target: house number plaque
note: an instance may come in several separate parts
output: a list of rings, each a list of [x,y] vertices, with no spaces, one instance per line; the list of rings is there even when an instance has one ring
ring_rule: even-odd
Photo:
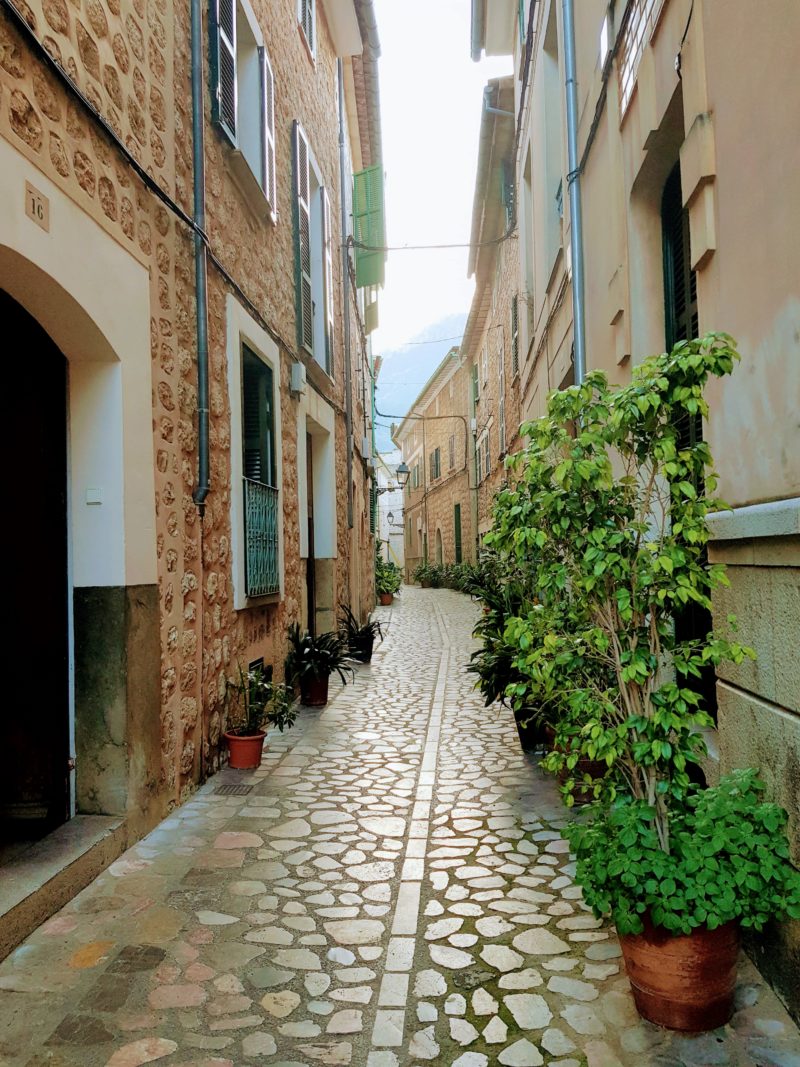
[[[45,231],[49,233],[49,199],[29,182],[25,182],[25,207],[26,215]]]

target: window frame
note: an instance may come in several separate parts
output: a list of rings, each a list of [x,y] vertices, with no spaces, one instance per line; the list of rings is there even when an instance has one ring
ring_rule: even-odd
[[[280,393],[280,353],[276,344],[232,295],[226,296],[228,388],[230,409],[230,490],[233,603],[234,610],[243,610],[261,603],[272,603],[283,599],[285,594],[285,563],[283,518],[282,435]],[[246,554],[243,443],[244,425],[242,404],[243,394],[242,351],[244,345],[272,370],[274,479],[277,501],[278,568],[279,587],[275,592],[252,597],[246,593]]]
[[[249,0],[213,0],[211,7],[209,37],[212,107],[212,121],[231,148],[231,153],[227,158],[234,180],[256,215],[277,224],[277,176],[275,118],[275,81],[273,69],[259,24]],[[255,49],[259,83],[258,112],[258,137],[260,148],[258,167],[254,168],[252,154],[243,147],[243,103],[242,84],[243,70],[241,61],[238,22],[240,15],[247,26]],[[224,114],[222,60],[223,53],[227,53],[229,66],[233,75],[232,114]],[[223,4],[232,10],[232,35],[228,33],[220,13]],[[247,114],[250,125],[256,106],[247,95]]]
[[[295,256],[296,315],[298,349],[306,354],[333,380],[335,370],[335,319],[336,299],[334,269],[334,216],[329,193],[307,135],[301,123],[296,119],[293,125],[293,181],[292,192]],[[304,235],[307,231],[309,245],[308,252],[304,257]],[[310,323],[305,321],[310,313]]]
[[[298,26],[307,50],[312,61],[316,62],[316,42],[317,32],[316,9],[316,0],[297,0],[297,18]],[[304,18],[304,6],[310,13],[308,19]]]

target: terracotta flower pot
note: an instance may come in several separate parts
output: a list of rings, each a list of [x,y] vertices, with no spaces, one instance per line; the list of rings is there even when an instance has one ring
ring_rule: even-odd
[[[264,741],[266,734],[262,732],[248,736],[240,736],[226,732],[223,736],[227,740],[229,751],[229,767],[236,769],[252,769],[260,765]]]
[[[670,1029],[693,1032],[712,1030],[722,1026],[731,1019],[740,939],[738,923],[732,922],[713,930],[698,928],[689,935],[672,936],[668,931],[653,926],[648,919],[641,935],[621,935],[620,941],[636,1006],[640,1014],[647,1020]]]
[[[301,704],[313,707],[321,707],[327,704],[328,698],[328,690],[329,680],[327,676],[323,678],[311,679],[306,679],[301,682]]]
[[[383,593],[383,592],[379,594],[379,600],[380,604],[384,606],[388,606],[392,604],[393,600],[393,593]]]

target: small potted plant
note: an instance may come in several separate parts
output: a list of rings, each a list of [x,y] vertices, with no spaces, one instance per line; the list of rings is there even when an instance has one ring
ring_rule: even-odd
[[[422,588],[428,588],[431,586],[430,575],[430,565],[426,562],[421,562],[415,569],[412,576],[414,581],[419,584]]]
[[[382,639],[383,634],[380,622],[369,617],[364,624],[360,624],[349,606],[344,606],[341,610],[339,619],[341,636],[348,649],[349,655],[354,659],[367,664],[371,661],[376,636]]]
[[[388,606],[392,603],[394,596],[399,591],[401,584],[401,575],[399,570],[393,562],[384,560],[378,555],[376,559],[375,582],[376,593],[382,606]]]
[[[307,632],[302,632],[298,624],[294,622],[288,630],[289,650],[285,665],[285,674],[288,681],[299,685],[301,704],[313,707],[322,707],[327,703],[330,674],[337,672],[344,685],[347,681],[347,674],[354,675],[346,645],[338,633],[329,632],[314,636]]]
[[[267,677],[261,664],[246,671],[238,663],[238,677],[227,679],[225,695],[226,719],[227,728],[224,734],[229,750],[229,767],[237,769],[250,769],[260,765],[267,726],[274,725],[282,732],[293,725],[297,714],[289,687],[280,683],[274,683]]]

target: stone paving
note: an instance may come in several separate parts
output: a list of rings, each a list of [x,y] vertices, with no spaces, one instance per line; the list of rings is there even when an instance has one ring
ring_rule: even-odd
[[[520,750],[512,716],[501,708],[484,708],[464,670],[476,610],[464,596],[446,591],[406,589],[394,609],[380,612],[389,623],[387,636],[369,666],[321,712],[304,710],[294,731],[271,738],[259,771],[221,773],[25,942],[0,968],[0,1064],[36,1067],[42,1064],[123,1067],[147,1063],[201,1067],[352,1065],[356,1067],[423,1067],[428,1063],[468,1067],[640,1067],[800,1067],[800,1034],[750,963],[743,958],[732,1025],[703,1037],[672,1035],[640,1021],[633,1007],[615,936],[585,909],[561,829],[565,817],[552,784]],[[246,795],[218,795],[219,786],[250,786]]]

